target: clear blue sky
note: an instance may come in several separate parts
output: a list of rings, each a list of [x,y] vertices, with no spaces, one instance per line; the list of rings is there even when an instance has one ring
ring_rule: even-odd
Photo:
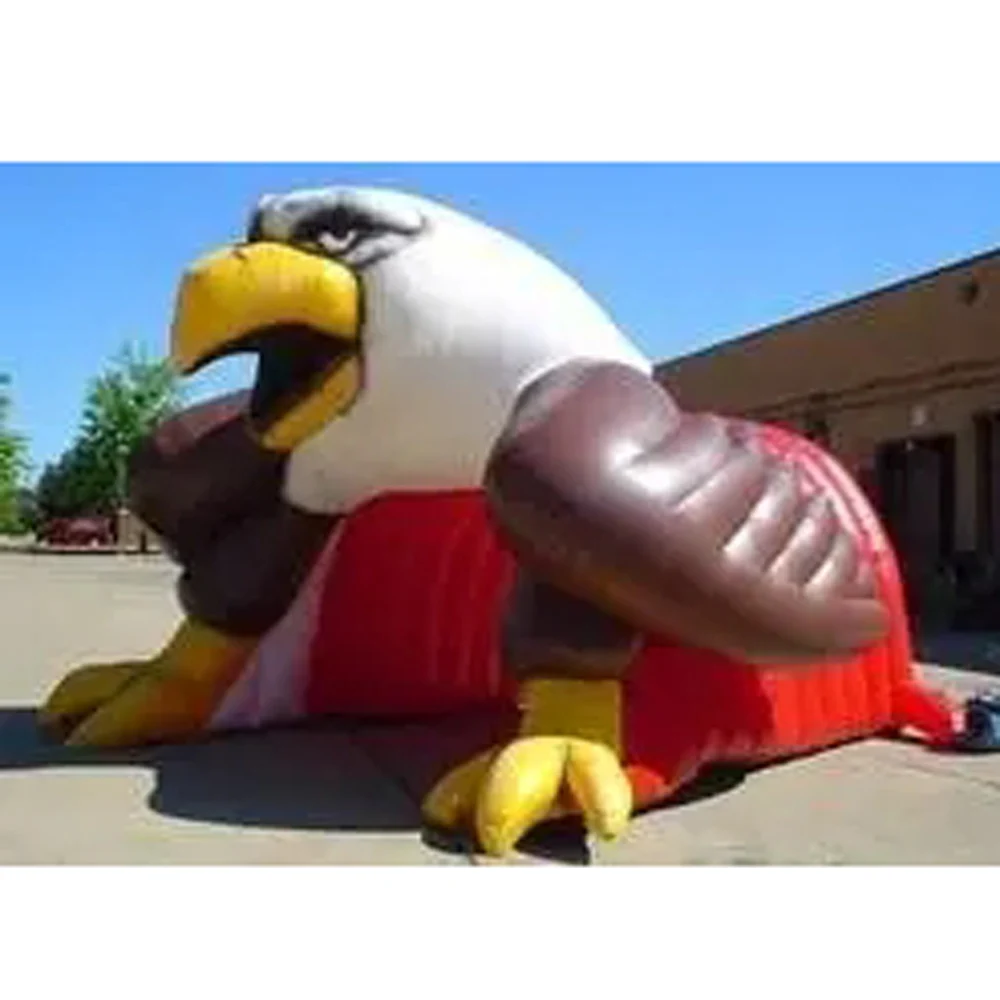
[[[676,355],[1000,244],[1000,167],[955,165],[386,165],[2,165],[0,171],[2,226],[0,233],[0,368],[13,376],[14,422],[30,437],[35,470],[70,444],[87,382],[129,338],[164,353],[175,281],[192,257],[240,234],[249,207],[260,193],[340,182],[398,186],[450,201],[518,234],[562,264],[596,294],[645,349],[660,358]],[[192,398],[247,381],[249,367],[231,360],[194,381]]]

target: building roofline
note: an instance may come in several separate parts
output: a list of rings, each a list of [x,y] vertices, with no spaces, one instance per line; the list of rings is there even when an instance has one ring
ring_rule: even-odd
[[[811,320],[849,308],[878,297],[895,292],[931,279],[994,259],[1000,258],[1000,246],[893,282],[777,322],[715,343],[705,347],[657,363],[655,368],[658,373],[680,363],[722,353],[733,347],[749,343],[781,332],[786,329]]]

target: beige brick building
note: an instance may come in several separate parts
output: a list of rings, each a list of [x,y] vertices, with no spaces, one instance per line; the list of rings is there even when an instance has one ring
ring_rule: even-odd
[[[888,523],[911,576],[930,574],[965,551],[1000,556],[1000,249],[663,364],[658,374],[686,407],[713,410],[790,424],[825,442],[866,485]]]

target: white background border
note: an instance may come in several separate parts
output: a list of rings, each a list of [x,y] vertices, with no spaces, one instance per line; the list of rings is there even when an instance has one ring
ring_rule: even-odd
[[[134,3],[22,4],[2,14],[0,158],[11,160],[491,161],[496,160],[995,160],[997,17],[985,3],[683,3],[384,3]],[[527,998],[648,996],[806,998],[956,997],[966,981],[985,997],[997,990],[994,869],[676,870],[531,869],[9,869],[0,871],[0,950],[4,997],[199,998],[349,996]]]

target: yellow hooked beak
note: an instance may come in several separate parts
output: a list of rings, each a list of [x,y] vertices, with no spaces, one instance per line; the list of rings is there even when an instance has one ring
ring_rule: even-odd
[[[171,337],[171,360],[186,375],[223,356],[251,352],[259,354],[258,371],[250,406],[250,418],[265,447],[288,452],[351,406],[360,392],[362,377],[361,342],[361,299],[359,279],[349,268],[334,261],[278,243],[263,242],[223,249],[196,262],[186,273],[179,289]]]

